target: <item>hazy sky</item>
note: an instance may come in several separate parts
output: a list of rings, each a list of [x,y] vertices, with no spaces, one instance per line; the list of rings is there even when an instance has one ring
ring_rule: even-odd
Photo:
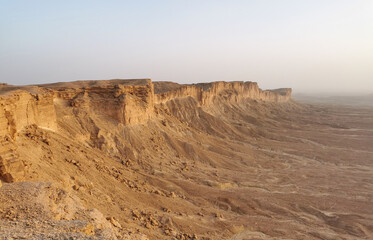
[[[10,84],[25,84],[92,79],[133,78],[148,78],[186,83],[224,80],[257,81],[262,88],[290,87],[299,92],[317,91],[364,92],[373,92],[373,0],[241,0],[167,0],[137,0],[125,1],[103,0],[99,1],[91,0],[0,0],[0,82],[6,82]]]

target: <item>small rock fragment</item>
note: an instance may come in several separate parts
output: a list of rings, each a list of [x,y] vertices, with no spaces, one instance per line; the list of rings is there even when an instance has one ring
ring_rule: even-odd
[[[118,221],[113,217],[108,217],[107,220],[114,226],[118,228],[122,228],[122,227]]]

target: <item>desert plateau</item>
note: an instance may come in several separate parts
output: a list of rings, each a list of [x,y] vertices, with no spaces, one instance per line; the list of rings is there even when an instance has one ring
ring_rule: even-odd
[[[149,79],[84,81],[22,86],[0,84],[0,239],[189,239],[212,240],[229,239],[233,240],[260,239],[373,239],[373,108],[369,105],[343,105],[315,103],[295,100],[291,97],[291,89],[261,90],[256,82],[218,82],[194,84],[181,84],[170,82],[153,82]]]

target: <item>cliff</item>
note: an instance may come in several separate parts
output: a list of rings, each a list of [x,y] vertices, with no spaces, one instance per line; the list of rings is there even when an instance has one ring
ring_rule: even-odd
[[[5,181],[9,182],[16,181],[23,178],[27,164],[17,155],[17,133],[30,126],[34,126],[51,131],[58,131],[58,116],[56,109],[62,101],[63,108],[72,111],[70,115],[83,125],[93,124],[86,138],[95,146],[100,148],[104,145],[110,145],[114,150],[117,141],[110,138],[110,129],[104,130],[106,123],[110,122],[124,126],[143,124],[156,115],[156,108],[165,107],[175,101],[185,99],[193,101],[193,107],[205,107],[221,103],[240,103],[250,99],[273,102],[287,102],[291,97],[291,89],[284,89],[273,91],[262,91],[255,82],[218,82],[187,85],[180,85],[175,83],[159,82],[154,83],[149,79],[141,79],[137,80],[82,81],[66,83],[59,83],[34,86],[17,87],[8,85],[2,86],[0,100],[0,177]],[[182,111],[183,107],[173,107],[174,116]],[[98,119],[102,122],[101,127],[97,126]]]
[[[55,98],[63,99],[69,102],[70,106],[79,109],[85,109],[96,114],[113,119],[114,120],[125,125],[130,125],[142,123],[151,117],[154,105],[154,92],[152,82],[148,78],[143,80],[129,81],[111,81],[109,85],[93,86],[89,86],[82,84],[78,87],[74,88],[68,87],[63,87],[59,86],[55,91]]]
[[[26,127],[33,125],[53,131],[57,130],[56,114],[53,101],[53,92],[47,92],[43,94],[33,94],[26,91],[18,90],[6,94],[0,97],[0,177],[4,180],[9,182],[18,180],[23,178],[24,172],[24,164],[22,160],[18,158],[16,141],[17,133]]]
[[[370,229],[373,213],[371,201],[373,192],[367,190],[372,171],[368,171],[373,155],[372,111],[365,107],[303,105],[290,100],[291,89],[263,91],[253,82],[223,82],[186,85],[167,82],[152,82],[148,79],[135,80],[84,81],[33,86],[20,86],[0,85],[0,212],[0,239],[130,239],[134,240],[161,239],[271,239],[291,237],[295,239],[335,239],[337,235],[344,239],[370,239],[373,233]]]
[[[205,83],[190,85],[180,85],[179,87],[175,86],[170,90],[166,92],[162,91],[162,83],[160,82],[157,87],[157,91],[155,95],[156,103],[163,103],[178,98],[192,97],[197,101],[200,106],[204,106],[212,104],[219,98],[226,102],[236,103],[241,102],[247,99],[251,99],[274,102],[285,102],[291,99],[291,89],[283,89],[268,91],[261,90],[256,82],[221,82]]]
[[[40,127],[50,129],[54,131],[57,129],[56,115],[53,101],[54,97],[53,92],[47,92],[43,94],[34,94],[24,91],[14,91],[0,97],[0,132],[1,136],[8,136],[15,140],[17,131],[21,130],[26,126],[32,125],[34,124]]]

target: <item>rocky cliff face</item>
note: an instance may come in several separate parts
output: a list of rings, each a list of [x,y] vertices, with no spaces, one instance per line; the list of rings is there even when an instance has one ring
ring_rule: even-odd
[[[251,99],[274,102],[285,102],[291,99],[291,89],[286,89],[267,91],[261,90],[256,82],[215,82],[211,83],[206,83],[191,85],[185,85],[175,89],[165,92],[161,92],[155,95],[156,103],[163,103],[178,98],[192,97],[197,101],[200,106],[204,106],[212,104],[217,100],[222,100],[228,102],[232,102],[236,103],[244,101],[246,99]]]
[[[34,94],[24,91],[16,91],[7,94],[0,97],[0,177],[4,180],[9,182],[18,180],[23,178],[24,172],[24,164],[22,160],[18,158],[16,141],[17,133],[28,126],[33,125],[53,131],[57,130],[56,114],[53,102],[53,92],[47,92],[43,94]]]
[[[290,100],[290,89],[263,91],[254,83],[235,82],[231,83],[220,82],[190,85],[144,80],[89,81],[20,87],[0,84],[0,214],[0,239],[130,239],[134,240],[155,239],[278,239],[290,236],[295,239],[371,239],[373,216],[372,204],[373,192],[368,190],[372,172],[373,131],[372,111],[367,108],[303,105]]]
[[[151,80],[138,81],[136,85],[130,85],[129,82],[123,82],[122,84],[118,84],[105,86],[98,86],[69,89],[62,88],[55,91],[56,98],[61,98],[68,101],[71,106],[75,108],[88,110],[104,117],[107,117],[125,125],[130,125],[142,123],[151,117],[154,105],[153,86]]]
[[[173,84],[171,88],[166,87],[167,83],[158,82],[154,92],[154,85],[150,79],[140,80],[84,81],[80,82],[51,84],[38,87],[21,87],[5,86],[6,93],[0,97],[0,177],[5,181],[10,182],[22,179],[25,171],[25,164],[17,155],[17,133],[29,126],[34,126],[52,131],[58,131],[56,108],[56,103],[62,102],[76,114],[78,112],[92,119],[93,116],[108,121],[127,126],[145,123],[155,115],[155,106],[170,105],[174,101],[190,98],[195,107],[211,106],[220,102],[237,103],[250,99],[274,102],[284,102],[289,100],[291,96],[291,89],[285,89],[274,91],[262,91],[255,82],[219,82],[190,85]],[[90,138],[94,140],[96,146],[104,145],[103,131],[96,127],[91,132]],[[182,111],[182,107],[174,108],[174,112]],[[112,146],[116,141],[112,140]]]
[[[53,92],[47,92],[43,94],[34,94],[24,91],[16,91],[0,96],[0,134],[3,136],[8,136],[14,140],[17,132],[27,126],[34,124],[42,128],[46,128],[55,131],[57,128],[56,115],[53,102],[54,99]]]

